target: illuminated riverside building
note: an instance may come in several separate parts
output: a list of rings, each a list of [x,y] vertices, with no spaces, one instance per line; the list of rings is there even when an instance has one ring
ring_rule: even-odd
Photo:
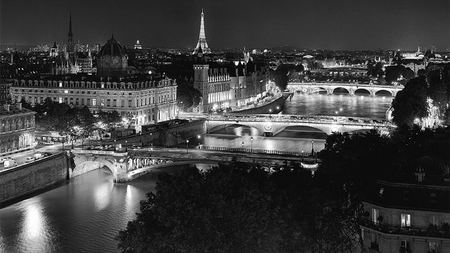
[[[34,143],[35,121],[35,112],[22,108],[22,104],[18,103],[14,105],[4,104],[0,109],[0,154],[3,154],[16,151],[27,149],[33,147]]]
[[[256,101],[258,97],[261,97],[265,91],[265,81],[266,74],[264,69],[258,70],[256,65],[253,62],[237,61],[227,65],[209,64],[203,61],[194,65],[194,86],[202,95],[203,111],[214,111],[220,109],[235,108],[244,106],[251,102]]]
[[[363,242],[365,252],[389,252],[412,253],[450,253],[450,187],[448,184],[440,185],[432,185],[421,182],[413,184],[387,182],[383,181],[378,183],[366,197],[363,203],[365,212],[367,216],[361,223]],[[420,172],[416,174],[420,182],[424,178],[424,174]]]
[[[177,85],[175,80],[165,77],[159,78],[149,75],[128,74],[127,59],[124,48],[112,37],[101,49],[97,58],[98,75],[81,74],[75,75],[58,75],[23,78],[14,80],[10,90],[11,98],[15,101],[24,100],[33,105],[43,103],[48,97],[55,102],[64,103],[76,107],[82,107],[86,106],[94,113],[101,111],[116,111],[124,117],[132,119],[132,123],[139,129],[141,125],[149,124],[176,118],[176,95]]]

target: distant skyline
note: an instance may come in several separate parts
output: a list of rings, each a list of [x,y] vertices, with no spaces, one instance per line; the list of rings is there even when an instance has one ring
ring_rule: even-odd
[[[144,47],[185,48],[194,48],[198,38],[201,8],[205,13],[206,38],[211,49],[236,48],[259,48],[283,46],[312,49],[414,49],[420,46],[424,49],[434,46],[439,50],[450,50],[450,0],[359,0],[281,0],[277,1],[257,0],[231,0],[225,1],[207,0],[171,0],[159,1],[137,0],[79,0],[75,1],[63,0],[0,0],[0,43],[12,45],[29,45],[57,43],[66,43],[68,30],[69,13],[72,13],[74,40],[86,43],[105,43],[112,35],[123,44],[129,46],[140,40]]]

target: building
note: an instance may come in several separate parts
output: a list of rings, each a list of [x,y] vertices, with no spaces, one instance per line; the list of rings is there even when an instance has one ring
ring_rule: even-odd
[[[203,54],[207,54],[211,53],[211,49],[208,46],[206,39],[205,27],[204,22],[204,15],[203,10],[202,8],[201,17],[201,21],[200,25],[199,38],[196,46],[194,50],[193,54],[198,54],[200,50]]]
[[[257,69],[257,65],[250,61],[247,63],[244,61],[235,61],[231,63],[222,65],[214,63],[207,63],[201,59],[198,63],[194,64],[194,86],[202,95],[202,99],[203,111],[214,111],[220,109],[235,108],[243,106],[255,101],[265,93],[265,78],[266,76],[265,69]]]
[[[6,104],[10,99],[10,93],[9,93],[11,85],[12,85],[10,81],[1,80],[0,78],[0,104]]]
[[[74,42],[74,36],[72,28],[72,19],[70,15],[69,22],[69,28],[67,44],[65,50],[61,53],[58,52],[58,48],[55,42],[53,46],[50,50],[50,57],[53,58],[53,64],[51,73],[55,75],[73,74],[82,73],[87,73],[91,74],[95,72],[95,68],[93,66],[93,61],[91,53],[89,49],[85,51],[78,51],[82,47]]]
[[[176,98],[177,84],[175,80],[164,77],[158,77],[154,75],[134,74],[128,74],[127,57],[122,46],[112,37],[100,51],[97,65],[98,75],[77,74],[73,75],[68,74],[64,75],[38,76],[15,79],[10,89],[11,99],[18,102],[23,99],[33,105],[42,103],[48,98],[56,102],[63,103],[76,107],[82,107],[86,106],[94,113],[101,111],[116,111],[129,121],[139,130],[141,125],[149,124],[176,118]]]
[[[139,40],[138,39],[135,45],[134,44],[134,49],[137,50],[142,50],[142,45],[141,45]]]
[[[0,109],[0,154],[4,154],[16,151],[27,149],[33,147],[35,143],[34,137],[35,125],[35,112],[22,108],[21,102],[14,105],[6,104]]]
[[[97,56],[97,75],[102,76],[123,76],[127,75],[128,67],[128,58],[123,47],[115,40],[113,35],[102,48]]]
[[[450,187],[448,184],[440,185],[432,185],[423,183],[424,174],[420,172],[416,174],[418,179],[418,183],[403,183],[379,181],[376,186],[371,188],[363,202],[365,212],[367,216],[362,220],[361,225],[362,235],[365,252],[373,252],[430,253],[450,253]]]

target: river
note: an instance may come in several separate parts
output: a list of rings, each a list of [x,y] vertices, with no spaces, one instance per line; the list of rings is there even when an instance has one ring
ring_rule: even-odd
[[[120,229],[124,229],[128,221],[135,217],[135,213],[139,211],[139,202],[145,198],[145,194],[155,188],[157,176],[161,171],[148,174],[130,183],[124,184],[114,184],[112,177],[107,171],[97,170],[72,179],[69,183],[44,193],[16,203],[0,210],[0,252],[117,252],[117,243],[114,239]],[[312,114],[327,115],[331,114],[356,117],[370,117],[382,119],[391,102],[392,98],[373,97],[360,97],[295,94],[291,101],[286,102],[284,114]],[[265,138],[256,136],[251,140],[252,133],[250,129],[239,129],[240,136],[235,135],[235,128],[228,133],[209,137],[211,142],[215,145],[222,143],[226,145],[242,146],[266,149],[309,151],[312,147],[311,140],[316,140],[314,143],[316,151],[323,146],[323,135],[310,129],[300,128],[290,128],[278,136]],[[285,137],[292,138],[288,142]],[[177,168],[163,170],[172,171]]]

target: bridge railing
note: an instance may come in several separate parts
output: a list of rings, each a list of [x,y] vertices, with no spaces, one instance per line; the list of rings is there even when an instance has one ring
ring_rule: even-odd
[[[309,157],[313,156],[313,154],[308,152],[302,152],[304,153],[298,152],[285,151],[275,150],[253,149],[245,148],[235,148],[223,147],[205,146],[201,146],[200,149],[205,150],[217,151],[221,151],[237,153],[245,153],[264,154],[277,155],[288,156],[305,157]]]
[[[356,117],[330,116],[322,116],[300,115],[289,115],[285,114],[279,115],[257,114],[241,114],[235,113],[237,114],[211,115],[203,115],[207,120],[230,121],[246,121],[259,122],[263,121],[280,122],[290,122],[294,123],[299,122],[310,123],[339,124],[356,125],[360,125],[364,126],[369,125],[376,127],[393,127],[392,123],[384,120],[377,120],[368,118]]]
[[[356,83],[348,82],[336,82],[338,81],[328,82],[324,81],[322,82],[318,81],[314,82],[305,82],[291,81],[293,82],[288,82],[288,88],[290,84],[291,85],[297,85],[318,86],[349,86],[370,87],[378,88],[397,89],[402,89],[405,87],[402,85],[383,85],[372,83],[360,83],[354,82]]]

